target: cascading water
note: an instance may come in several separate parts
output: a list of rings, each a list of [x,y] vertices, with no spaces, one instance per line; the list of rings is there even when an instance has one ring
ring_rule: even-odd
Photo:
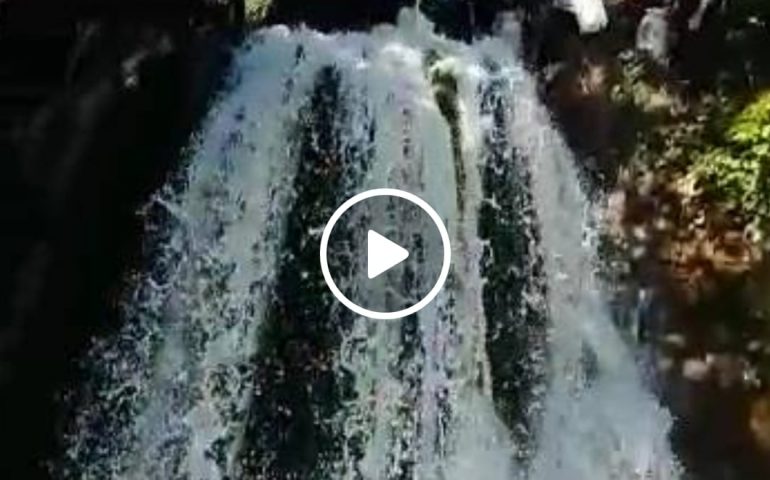
[[[679,475],[667,442],[669,418],[643,386],[631,353],[613,327],[594,276],[594,252],[584,223],[591,211],[580,190],[572,158],[538,102],[533,82],[516,56],[516,25],[507,22],[499,35],[467,45],[433,35],[431,25],[412,10],[403,11],[396,26],[379,26],[370,33],[324,35],[305,29],[270,28],[254,33],[236,57],[231,87],[212,112],[182,175],[148,205],[150,233],[155,243],[152,268],[138,277],[126,304],[126,326],[115,336],[97,341],[85,364],[93,379],[78,397],[77,410],[66,438],[66,456],[52,467],[59,477],[190,479],[258,478],[419,479],[671,479]],[[428,201],[444,219],[452,239],[454,264],[446,287],[428,307],[407,319],[389,322],[358,318],[335,302],[323,282],[317,259],[321,230],[335,208],[358,191],[387,186],[411,191]],[[427,280],[415,264],[415,281]]]

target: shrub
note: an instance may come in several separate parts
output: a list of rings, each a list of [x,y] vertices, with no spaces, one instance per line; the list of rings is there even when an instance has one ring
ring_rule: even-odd
[[[695,166],[695,173],[705,191],[712,193],[725,202],[731,210],[746,216],[746,220],[766,229],[770,218],[770,91],[767,91],[730,119],[723,132],[722,137],[714,147],[708,148],[699,154]]]

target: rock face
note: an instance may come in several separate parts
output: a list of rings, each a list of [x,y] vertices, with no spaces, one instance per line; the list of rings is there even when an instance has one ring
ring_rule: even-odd
[[[0,11],[0,150],[4,171],[0,179],[0,218],[4,233],[0,239],[0,406],[2,463],[1,478],[46,478],[41,461],[54,446],[58,402],[54,394],[78,375],[74,360],[91,336],[117,326],[117,296],[125,273],[138,261],[142,223],[135,212],[167,175],[218,82],[228,57],[232,37],[227,11],[192,8],[195,2],[158,2],[157,7],[129,8],[126,3],[65,1],[49,8],[34,0],[5,3]],[[194,25],[213,27],[205,30]]]
[[[645,53],[655,62],[663,66],[668,63],[671,48],[670,33],[668,18],[668,11],[664,8],[648,8],[637,27],[636,46],[637,50]]]
[[[304,23],[314,28],[326,31],[336,29],[350,29],[365,28],[378,23],[393,22],[400,8],[414,5],[411,0],[382,0],[378,2],[354,0],[335,0],[319,2],[303,0],[274,0],[267,19],[271,23],[278,23],[293,24]]]

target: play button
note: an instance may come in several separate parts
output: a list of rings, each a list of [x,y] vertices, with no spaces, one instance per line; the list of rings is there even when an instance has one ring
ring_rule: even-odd
[[[451,254],[448,232],[439,213],[420,197],[405,191],[393,189],[377,189],[364,192],[347,200],[332,215],[322,233],[320,248],[320,261],[324,279],[334,296],[346,307],[360,315],[376,319],[397,319],[414,314],[429,304],[438,295],[449,273]]]
[[[367,253],[367,275],[369,279],[375,278],[399,264],[409,257],[409,252],[397,244],[389,240],[385,237],[372,230],[368,230]]]

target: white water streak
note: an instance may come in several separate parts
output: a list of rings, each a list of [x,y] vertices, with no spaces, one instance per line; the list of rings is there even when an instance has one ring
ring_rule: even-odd
[[[540,224],[541,246],[548,278],[548,307],[551,320],[549,391],[545,400],[545,413],[536,456],[530,478],[534,480],[670,479],[679,477],[678,465],[672,455],[667,438],[671,423],[668,413],[643,386],[640,373],[630,350],[613,324],[595,275],[596,255],[592,237],[586,226],[591,218],[591,206],[582,193],[574,159],[558,133],[551,125],[548,114],[537,99],[535,83],[515,60],[508,58],[504,73],[509,79],[509,97],[512,103],[510,138],[516,147],[530,159],[533,179],[532,192]],[[481,47],[499,60],[511,54],[504,45],[492,41]]]
[[[296,163],[287,148],[285,127],[292,122],[319,64],[297,61],[294,54],[301,41],[284,28],[274,28],[254,39],[235,60],[236,87],[215,105],[200,136],[193,143],[194,151],[185,175],[186,189],[180,194],[161,193],[155,201],[173,215],[172,226],[158,264],[170,273],[164,281],[153,278],[152,272],[142,276],[127,310],[127,325],[117,338],[101,340],[93,350],[95,368],[107,370],[106,385],[98,385],[94,405],[82,405],[71,436],[68,456],[83,465],[82,478],[105,478],[169,479],[183,477],[218,479],[232,471],[253,384],[252,363],[258,332],[276,274],[276,261],[282,240],[284,214],[289,202]],[[99,399],[111,399],[130,388],[137,390],[125,406],[135,412],[131,420],[96,440],[87,437],[114,413],[100,411]],[[224,442],[224,458],[216,462],[216,442]]]

